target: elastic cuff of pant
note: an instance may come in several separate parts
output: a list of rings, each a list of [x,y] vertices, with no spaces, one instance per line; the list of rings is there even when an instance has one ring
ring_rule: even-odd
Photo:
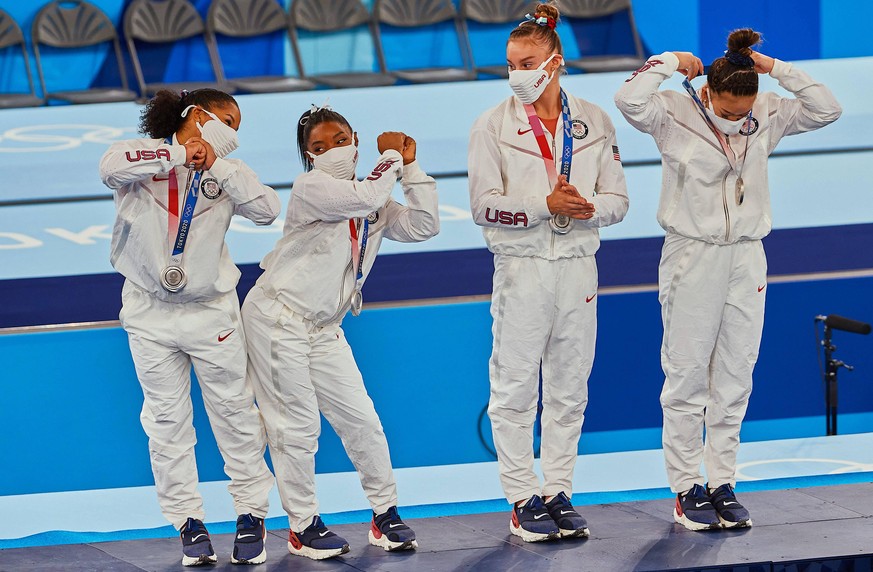
[[[535,495],[542,496],[542,491],[538,490],[532,490],[525,493],[519,494],[512,496],[507,496],[507,499],[511,505],[515,506],[517,503],[522,501],[527,502],[531,497]]]
[[[237,516],[241,516],[245,514],[250,514],[254,517],[264,520],[266,518],[268,511],[266,510],[254,509],[245,507],[237,508]]]
[[[181,520],[175,520],[168,519],[174,528],[179,532],[186,523],[188,518],[192,518],[203,521],[205,515],[203,514],[193,513],[189,515],[181,518]]]
[[[701,479],[700,481],[689,481],[685,483],[675,486],[671,486],[671,491],[675,494],[680,494],[688,491],[696,485],[699,484],[704,487],[704,483]]]
[[[371,503],[371,507],[375,515],[381,515],[388,511],[392,507],[397,507],[397,500],[396,498],[391,501],[379,505],[375,505]]]
[[[711,481],[705,485],[710,489],[716,489],[721,486],[725,484],[730,484],[732,488],[735,488],[735,481],[729,480],[723,481]]]
[[[319,513],[315,513],[304,519],[296,519],[289,514],[289,526],[290,530],[296,533],[302,532],[305,529],[312,524],[313,518]]]
[[[556,487],[543,488],[542,495],[544,502],[546,497],[553,497],[562,492],[564,492],[568,497],[572,497],[572,492],[571,488]]]

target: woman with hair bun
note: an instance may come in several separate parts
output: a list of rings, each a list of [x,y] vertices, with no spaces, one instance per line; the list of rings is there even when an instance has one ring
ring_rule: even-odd
[[[662,187],[657,219],[666,232],[659,270],[659,292],[664,330],[661,357],[665,380],[661,396],[664,422],[663,443],[668,480],[677,497],[673,519],[691,530],[751,526],[751,517],[733,493],[740,428],[748,403],[763,328],[767,265],[761,239],[771,231],[770,198],[767,175],[767,159],[783,136],[815,130],[837,120],[842,110],[830,91],[793,65],[751,50],[762,40],[759,32],[742,28],[730,33],[726,54],[711,63],[706,83],[696,92],[688,81],[704,72],[701,60],[689,52],[668,52],[652,57],[625,82],[614,98],[617,106],[632,126],[653,136],[662,154]],[[795,98],[758,91],[758,75],[767,73]],[[686,76],[685,93],[658,90],[661,83],[678,71]],[[703,461],[706,480],[699,471]]]
[[[563,60],[561,41],[555,29],[560,14],[552,3],[537,5],[535,12],[511,32],[506,46],[509,84],[515,94],[482,115],[471,128],[468,162],[470,201],[475,222],[481,226],[495,265],[491,310],[493,321],[493,348],[489,366],[491,394],[488,408],[503,490],[512,507],[510,532],[528,542],[589,535],[586,520],[571,505],[573,474],[588,395],[587,382],[595,356],[597,272],[595,254],[600,244],[598,228],[621,222],[629,206],[613,125],[602,108],[567,93],[559,86]],[[533,432],[542,373],[541,483],[534,469]]]
[[[159,504],[165,517],[179,530],[183,546],[183,565],[190,566],[218,561],[203,523],[204,514],[194,451],[195,439],[190,391],[192,365],[199,381],[208,417],[231,481],[228,488],[239,516],[231,562],[257,564],[266,560],[264,519],[273,478],[264,460],[265,434],[251,387],[246,382],[246,348],[236,288],[240,274],[230,257],[224,238],[233,215],[241,215],[260,225],[270,225],[281,211],[277,192],[261,183],[253,171],[241,160],[224,158],[238,146],[237,133],[241,120],[240,109],[232,96],[212,88],[178,94],[162,89],[147,103],[141,115],[140,131],[149,137],[113,143],[99,163],[102,181],[114,191],[117,215],[112,238],[110,263],[125,277],[120,321],[128,335],[131,352],[144,397],[141,421],[149,440],[149,450]]]

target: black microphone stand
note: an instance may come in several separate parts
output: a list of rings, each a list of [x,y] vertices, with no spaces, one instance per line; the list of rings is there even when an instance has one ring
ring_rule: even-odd
[[[838,402],[837,379],[837,375],[839,368],[843,367],[850,371],[854,370],[854,367],[834,358],[833,354],[837,347],[832,343],[831,334],[831,327],[825,323],[823,339],[821,343],[824,349],[825,363],[825,390],[826,412],[826,433],[828,436],[837,435],[837,406]]]

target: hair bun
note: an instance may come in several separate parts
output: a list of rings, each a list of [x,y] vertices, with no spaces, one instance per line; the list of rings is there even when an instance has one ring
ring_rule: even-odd
[[[733,52],[748,56],[752,53],[751,47],[760,43],[762,39],[761,34],[750,28],[745,28],[732,31],[729,35],[727,45],[728,52]]]
[[[541,3],[537,5],[534,11],[534,17],[536,18],[543,17],[554,20],[556,23],[560,17],[560,12],[556,5],[550,2],[551,3]]]

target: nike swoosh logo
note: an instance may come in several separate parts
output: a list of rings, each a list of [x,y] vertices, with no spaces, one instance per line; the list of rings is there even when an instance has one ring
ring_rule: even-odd
[[[572,514],[575,512],[571,510],[569,511],[560,510],[560,515],[571,514]]]
[[[536,520],[538,520],[547,516],[549,516],[546,514],[542,514],[538,515],[535,515],[534,518]]]
[[[218,333],[218,343],[222,342],[228,338],[235,330],[236,329],[231,329],[226,331]]]
[[[766,285],[763,285],[758,287],[758,291],[759,293],[763,291],[766,287]]]
[[[238,534],[237,539],[241,539],[239,540],[249,537],[255,537],[258,535],[252,534],[247,534],[243,535],[239,535]]]
[[[193,542],[194,542],[198,540],[199,538],[203,537],[207,537],[207,535],[205,534],[199,534],[197,535],[190,540]]]
[[[731,505],[738,504],[738,502],[732,501],[726,501],[722,503],[724,504],[722,505],[726,506]]]
[[[696,508],[700,508],[704,506],[712,504],[709,502],[704,502],[702,503],[694,503],[696,504]]]
[[[325,532],[319,533],[319,537],[323,537],[327,535],[331,531],[323,531]]]
[[[518,135],[522,135],[531,131],[532,131],[532,128],[526,129],[528,130],[523,131],[520,129],[516,130]]]
[[[589,297],[586,297],[586,303],[590,303],[596,296],[596,292],[595,294]]]
[[[390,524],[389,527],[390,528],[392,529],[398,527],[404,526],[405,525],[401,523],[399,524]]]

